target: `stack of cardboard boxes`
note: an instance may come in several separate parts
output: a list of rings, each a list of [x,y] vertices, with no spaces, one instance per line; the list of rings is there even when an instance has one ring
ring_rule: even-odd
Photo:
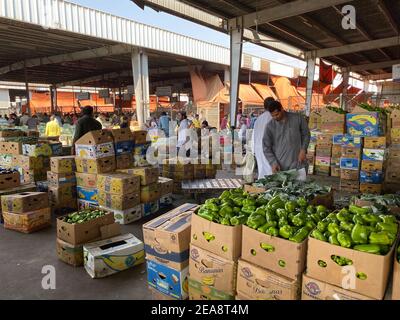
[[[335,134],[341,134],[345,133],[345,131],[346,115],[341,113],[336,112],[327,108],[323,108],[320,112],[321,118],[321,124],[320,128],[322,133]]]
[[[142,212],[140,204],[140,176],[121,173],[111,173],[109,174],[99,174],[97,177],[98,200],[100,208],[113,212],[116,221],[122,224],[127,224],[139,220],[142,216]]]
[[[308,175],[309,173],[310,175],[314,174],[315,165],[316,147],[317,143],[317,139],[318,133],[315,131],[311,131],[311,136],[309,145],[307,151]]]
[[[315,163],[315,171],[314,169],[315,174],[320,175],[329,176],[330,174],[331,159],[332,143],[332,135],[330,134],[322,133],[317,136],[316,152]]]
[[[137,131],[133,131],[133,139],[134,143],[133,156],[133,163],[135,167],[139,167],[148,166],[149,164],[146,159],[146,155],[147,151],[151,144],[151,142],[147,140],[147,131],[144,131],[141,130]]]
[[[190,163],[182,163],[176,158],[173,159],[166,159],[163,161],[162,176],[168,178],[172,179],[174,181],[174,185],[173,192],[175,193],[179,193],[182,191],[181,186],[182,181],[187,180],[194,180],[194,165]]]
[[[173,191],[174,183],[172,179],[167,178],[163,177],[159,177],[158,179],[158,183],[160,192],[160,198],[159,203],[160,209],[168,207],[173,204]]]
[[[132,133],[129,128],[125,128],[121,129],[113,129],[112,134],[114,142],[116,158],[116,169],[126,169],[131,168],[134,164],[133,158],[134,158],[133,154],[134,148],[134,137]]]
[[[340,170],[340,190],[352,193],[359,192],[359,181],[361,160],[362,142],[362,137],[356,137],[346,134],[341,137],[336,135],[336,141],[341,141],[341,147]]]
[[[25,233],[35,232],[51,225],[51,212],[49,206],[47,193],[37,192],[25,192],[21,193],[0,196],[1,197],[2,214],[4,219],[4,227],[7,229],[14,230]]]
[[[50,171],[47,172],[48,189],[50,206],[55,210],[66,209],[77,210],[77,199],[76,180],[75,173],[76,169],[74,156],[66,156],[64,157],[51,157],[50,162]]]
[[[340,160],[342,152],[342,140],[343,134],[338,134],[340,135],[333,135],[332,140],[332,144],[331,165],[331,174],[329,174],[333,177],[340,177]]]
[[[390,147],[388,151],[388,155],[385,176],[385,184],[384,186],[385,192],[389,192],[394,193],[400,190],[400,110],[393,110],[391,114],[391,128],[390,133],[391,143]]]
[[[382,192],[382,188],[384,179],[384,163],[386,151],[386,136],[380,137],[364,137],[364,146],[362,154],[362,159],[360,175],[360,189],[361,193],[379,194]]]
[[[197,209],[198,206],[194,204],[185,204],[143,225],[143,232],[147,264],[147,276],[149,288],[158,299],[176,299],[183,300],[188,298],[188,281],[189,249],[192,212]]]
[[[76,167],[77,191],[79,202],[79,207],[81,208],[98,206],[97,174],[114,172],[116,168],[116,162],[113,139],[110,132],[103,130],[89,132],[76,141],[75,146],[76,158],[75,156]]]

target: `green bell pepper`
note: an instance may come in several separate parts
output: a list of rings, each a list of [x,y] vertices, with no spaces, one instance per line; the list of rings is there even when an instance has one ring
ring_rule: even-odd
[[[317,223],[317,227],[318,231],[320,231],[322,233],[326,231],[328,226],[328,222],[321,221]]]
[[[328,231],[326,231],[323,233],[326,239],[330,239],[328,238],[333,234],[331,233],[327,230]]]
[[[262,207],[258,207],[255,211],[256,214],[264,216],[266,215],[266,210]]]
[[[351,220],[351,216],[349,212],[345,209],[341,209],[343,210],[340,210],[336,216],[339,221],[341,222],[343,222],[341,221],[346,222]]]
[[[356,250],[369,253],[375,254],[379,254],[381,253],[381,249],[380,245],[376,244],[365,244],[361,245],[357,245],[352,248],[355,250]]]
[[[340,244],[340,246],[347,248],[350,248],[352,245],[352,239],[349,233],[342,231],[337,234],[337,239]]]
[[[310,216],[315,223],[317,223],[322,220],[322,217],[317,213],[313,214],[310,215],[312,216]]]
[[[395,239],[396,238],[391,237],[389,233],[384,231],[380,231],[382,232],[372,232],[369,236],[369,240],[370,244],[387,245],[391,246],[393,243]]]
[[[266,234],[276,237],[278,237],[279,233],[279,230],[275,227],[271,227],[267,229]]]
[[[295,211],[297,207],[297,203],[294,201],[289,201],[287,202],[286,202],[285,206],[285,210],[290,213]]]
[[[286,210],[282,208],[280,208],[276,210],[276,213],[279,218],[283,218],[281,217],[287,218],[288,216],[288,214]]]
[[[297,200],[297,204],[301,207],[306,208],[308,204],[307,200],[303,197],[299,197]]]
[[[366,214],[370,212],[370,210],[366,208],[362,208],[354,205],[350,205],[349,207],[349,211],[354,214],[362,215]]]
[[[231,225],[230,222],[230,218],[226,217],[223,217],[220,221],[221,224],[224,225],[230,226]]]
[[[271,212],[267,211],[265,216],[267,221],[276,221],[277,219],[277,217]]]
[[[323,205],[318,205],[316,208],[316,213],[320,215],[325,213],[327,212],[327,208]]]
[[[307,214],[312,215],[310,214],[316,213],[315,208],[313,205],[308,205],[306,209]]]
[[[238,225],[245,224],[248,218],[246,215],[239,215],[241,216],[236,216],[231,218],[230,221],[231,225],[234,226]]]
[[[351,232],[351,236],[352,240],[355,244],[367,244],[368,242],[369,231],[367,227],[358,223],[356,223]]]
[[[256,205],[256,200],[251,198],[243,200],[242,204],[243,204],[244,207],[255,207]]]
[[[350,222],[345,221],[341,221],[340,224],[340,228],[345,231],[351,232],[354,226],[354,224]]]
[[[333,255],[332,254],[331,259],[340,266],[352,265],[353,263],[353,261],[344,257],[339,256],[335,255]]]
[[[279,231],[279,235],[283,238],[288,239],[293,235],[293,229],[292,227],[288,225],[283,225],[285,226],[280,227]]]
[[[364,225],[365,223],[364,219],[363,219],[362,215],[356,214],[355,214],[352,219],[352,220],[355,224],[359,224]]]
[[[383,223],[392,223],[397,224],[397,221],[395,216],[389,215],[379,215],[379,217]]]
[[[278,226],[281,227],[288,225],[288,221],[285,217],[281,217],[283,218],[280,218],[278,222]]]
[[[257,216],[251,216],[247,219],[247,223],[246,224],[251,228],[256,229],[261,226],[265,224],[266,222],[266,220],[264,216],[260,215],[255,215]]]
[[[263,206],[268,204],[268,200],[262,195],[260,195],[256,200],[256,205],[259,206]]]
[[[217,212],[215,213],[219,212],[220,208],[219,210],[218,204],[217,206],[215,203],[207,203],[209,204],[205,204],[205,208],[213,212]]]
[[[233,213],[237,215],[240,214],[241,210],[241,208],[236,206],[234,207],[233,208]]]
[[[299,214],[297,214],[294,218],[293,216],[292,223],[293,225],[299,227],[301,227],[305,225],[306,221],[306,220],[300,212]]]
[[[331,234],[329,237],[329,243],[331,243],[331,244],[340,246],[340,244],[338,240],[337,239],[337,234]]]
[[[303,242],[307,237],[310,231],[307,227],[302,227],[304,228],[299,229],[293,236],[289,237],[289,240],[294,242],[299,243]]]
[[[207,220],[211,221],[215,221],[217,217],[215,213],[206,209],[199,209],[198,213],[197,214],[201,217]]]
[[[318,229],[314,229],[311,234],[311,238],[312,237],[316,239],[321,241],[325,241],[326,243],[327,239]]]
[[[220,196],[220,199],[226,199],[231,197],[231,195],[229,191],[227,189],[225,192],[224,190]]]
[[[388,223],[380,222],[376,224],[376,228],[380,231],[385,231],[389,233],[391,233],[396,236],[397,234],[398,228],[398,224],[396,223]]]
[[[224,216],[229,215],[233,213],[233,208],[228,205],[223,205],[219,211],[219,215],[223,217],[226,217]]]
[[[309,229],[310,230],[312,230],[316,228],[316,224],[311,220],[310,220],[306,222],[305,227]]]
[[[236,197],[232,199],[234,203],[236,206],[241,207],[243,206],[243,203],[244,199],[239,197]]]
[[[341,232],[340,227],[335,223],[329,223],[328,226],[328,231],[332,234],[339,234],[337,233]]]
[[[362,216],[365,222],[369,223],[370,224],[375,224],[381,221],[381,220],[377,215],[373,214],[366,214],[362,215]]]

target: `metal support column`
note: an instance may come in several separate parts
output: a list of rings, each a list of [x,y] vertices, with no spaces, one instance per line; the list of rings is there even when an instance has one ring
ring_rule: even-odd
[[[138,49],[134,49],[132,53],[132,61],[133,79],[135,92],[136,108],[138,123],[141,128],[144,128],[144,124],[146,119],[150,116],[149,103],[150,99],[149,94],[149,81],[148,60],[148,56],[142,50]]]
[[[236,125],[236,119],[238,102],[239,84],[239,80],[241,65],[242,51],[243,45],[242,41],[243,37],[243,28],[241,22],[235,27],[230,30],[230,124],[233,129]]]
[[[342,96],[341,107],[343,110],[347,110],[347,102],[348,98],[347,96],[348,92],[349,80],[349,71],[345,69],[343,71],[343,85]]]
[[[27,69],[25,68],[24,67],[25,84],[26,95],[27,101],[27,111],[29,115],[31,115],[30,100],[29,86],[28,82]]]
[[[224,84],[226,87],[227,83],[229,83],[230,79],[230,72],[229,67],[225,67],[224,72]]]
[[[50,93],[51,105],[50,114],[53,114],[55,110],[54,105],[54,87],[52,84],[50,87]]]
[[[315,58],[308,58],[307,61],[307,79],[306,96],[306,100],[305,113],[307,117],[310,115],[311,111],[312,100],[313,88],[314,78],[315,74],[316,60]]]

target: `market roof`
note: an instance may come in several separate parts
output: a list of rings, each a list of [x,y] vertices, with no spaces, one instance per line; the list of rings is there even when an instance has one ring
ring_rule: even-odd
[[[269,37],[296,48],[304,52],[304,56],[321,57],[341,67],[350,67],[349,71],[353,71],[365,76],[382,74],[386,76],[391,73],[391,66],[400,62],[400,1],[384,0],[373,1],[369,0],[264,0],[196,0],[172,1],[167,4],[161,0],[131,0],[140,5],[145,5],[172,13],[226,32],[240,23],[247,30],[257,31],[261,40]],[[354,6],[356,15],[356,28],[345,30],[342,25],[343,18],[342,7],[348,4]],[[262,45],[272,47],[279,46],[279,51],[285,51],[281,44],[268,41],[256,41]],[[212,20],[213,16],[223,20],[219,26]],[[185,11],[178,12],[176,8],[186,4]],[[286,53],[293,55],[293,50],[289,49]]]

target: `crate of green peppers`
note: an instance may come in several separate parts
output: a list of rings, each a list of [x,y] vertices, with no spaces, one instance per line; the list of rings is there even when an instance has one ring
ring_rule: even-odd
[[[103,216],[107,214],[108,213],[107,211],[99,210],[92,210],[88,209],[90,210],[84,210],[71,213],[63,217],[62,220],[63,221],[67,223],[73,224],[78,223],[84,223],[89,221]]]
[[[307,270],[308,275],[322,281],[326,281],[334,285],[342,286],[345,275],[351,272],[354,277],[345,278],[355,285],[348,289],[376,299],[383,299],[393,258],[394,246],[398,237],[398,223],[393,215],[375,214],[369,208],[352,205],[348,207],[331,213],[317,225],[310,235],[308,243]],[[342,274],[342,268],[352,268]]]

